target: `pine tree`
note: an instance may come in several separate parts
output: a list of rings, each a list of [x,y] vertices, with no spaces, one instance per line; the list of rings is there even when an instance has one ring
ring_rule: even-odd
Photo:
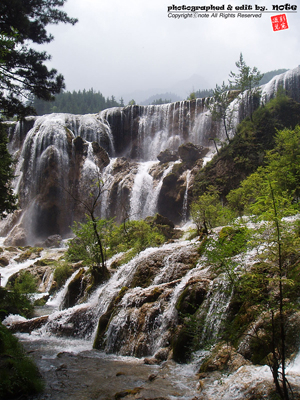
[[[0,7],[0,29],[1,35],[0,39],[1,43],[0,64],[0,111],[2,115],[9,117],[16,115],[23,116],[34,112],[33,106],[27,104],[31,94],[43,100],[52,100],[54,94],[59,93],[64,86],[64,81],[63,76],[54,69],[49,70],[45,63],[52,57],[44,51],[39,52],[35,49],[30,47],[30,43],[35,44],[42,44],[52,42],[53,36],[47,33],[46,28],[47,24],[56,24],[60,22],[75,24],[77,20],[69,17],[65,12],[59,10],[58,8],[63,6],[66,0],[49,0],[45,1],[41,0],[30,1],[16,0],[12,1],[8,0],[1,0]]]

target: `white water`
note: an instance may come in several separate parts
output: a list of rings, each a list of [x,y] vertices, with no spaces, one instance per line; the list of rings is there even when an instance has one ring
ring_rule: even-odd
[[[17,262],[14,258],[18,258],[20,254],[18,254],[10,261],[9,265],[0,269],[1,277],[1,286],[5,287],[7,283],[9,278],[14,274],[24,269],[25,269],[34,264],[34,262],[40,259],[42,257],[38,257],[34,259],[27,260],[23,262]]]
[[[186,172],[186,186],[183,203],[182,218],[182,219],[184,223],[187,222],[187,218],[188,202],[188,194],[189,186],[190,182],[191,172],[192,171],[188,170]]]
[[[149,162],[140,163],[137,173],[134,180],[134,184],[132,189],[130,201],[130,219],[134,220],[142,219],[151,214],[148,213],[151,202],[153,191],[153,177],[149,173],[149,169],[158,162],[153,161],[147,161]]]

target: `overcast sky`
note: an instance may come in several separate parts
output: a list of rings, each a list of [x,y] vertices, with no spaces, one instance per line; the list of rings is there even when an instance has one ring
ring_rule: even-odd
[[[248,66],[257,66],[261,72],[284,68],[290,69],[299,66],[300,9],[295,14],[284,11],[276,11],[262,14],[261,18],[239,18],[235,12],[235,18],[213,17],[210,12],[209,18],[169,18],[167,8],[173,4],[177,6],[224,5],[241,6],[258,4],[272,11],[272,4],[279,5],[286,3],[280,0],[234,1],[225,3],[221,0],[202,1],[150,0],[68,0],[64,8],[69,16],[78,18],[79,22],[74,26],[61,24],[57,26],[49,26],[48,30],[56,37],[53,42],[42,47],[53,57],[50,65],[65,76],[66,90],[93,89],[107,96],[115,95],[118,100],[122,95],[126,101],[130,100],[128,96],[136,96],[138,101],[145,100],[148,94],[137,94],[136,91],[147,90],[149,95],[169,91],[177,92],[185,98],[191,91],[213,87],[224,80],[227,81],[229,72],[234,69],[241,51]],[[289,28],[281,31],[272,31],[271,16],[286,14]],[[180,93],[179,82],[187,80]],[[297,4],[298,0],[292,0],[291,4]]]

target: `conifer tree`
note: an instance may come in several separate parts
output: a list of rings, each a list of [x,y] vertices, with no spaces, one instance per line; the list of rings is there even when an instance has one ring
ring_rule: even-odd
[[[63,76],[54,69],[49,70],[45,63],[52,57],[44,51],[38,51],[30,46],[30,44],[42,44],[52,42],[53,36],[47,33],[46,28],[48,24],[57,24],[61,22],[75,24],[77,20],[69,17],[65,12],[58,9],[64,5],[66,0],[30,0],[26,1],[20,0],[1,0],[0,7],[0,31],[1,35],[0,39],[1,43],[0,64],[0,111],[2,115],[9,117],[16,115],[23,116],[34,112],[34,108],[27,104],[31,94],[45,100],[52,100],[54,94],[59,93],[64,86],[64,81]]]

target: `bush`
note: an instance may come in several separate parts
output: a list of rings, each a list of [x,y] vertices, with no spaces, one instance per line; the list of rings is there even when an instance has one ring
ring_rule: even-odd
[[[1,378],[0,383],[0,399],[14,399],[21,396],[26,396],[37,393],[42,391],[44,385],[42,381],[37,368],[32,360],[26,356],[21,346],[16,338],[0,323],[0,374]]]
[[[35,293],[37,289],[37,279],[30,272],[26,271],[21,271],[18,275],[17,277],[11,285],[12,289],[17,292],[23,294],[28,294]]]
[[[131,258],[139,252],[149,247],[161,245],[166,240],[165,236],[161,233],[157,227],[151,226],[144,221],[130,221],[125,224],[118,226],[111,221],[99,220],[97,223],[97,227],[104,251],[106,259],[110,258],[115,254],[131,250],[130,255]],[[99,247],[95,237],[92,221],[88,220],[85,224],[81,223],[74,226],[74,231],[76,238],[71,241],[67,253],[68,260],[75,262],[82,260],[87,266],[91,266],[99,264]]]
[[[54,272],[54,279],[57,283],[58,287],[61,287],[65,282],[71,275],[73,271],[71,265],[67,264],[69,263],[64,263],[61,265],[57,266]]]

